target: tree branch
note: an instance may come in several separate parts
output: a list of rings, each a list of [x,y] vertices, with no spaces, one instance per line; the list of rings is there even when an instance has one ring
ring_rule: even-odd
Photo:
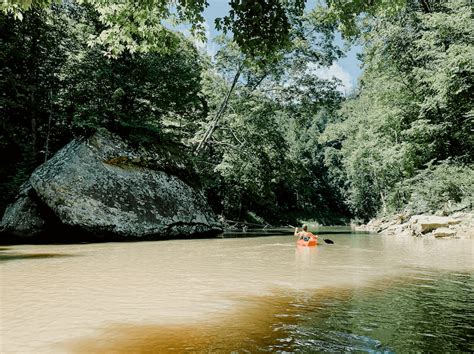
[[[238,68],[233,80],[232,84],[217,113],[210,126],[199,143],[195,151],[196,156],[204,147],[207,143],[211,137],[217,126],[218,121],[226,110],[231,93],[232,93],[241,74],[243,63],[241,63]]]

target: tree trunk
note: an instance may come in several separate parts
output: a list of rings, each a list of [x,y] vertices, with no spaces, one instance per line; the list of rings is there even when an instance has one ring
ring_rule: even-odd
[[[48,159],[49,153],[49,143],[51,130],[52,112],[52,91],[50,88],[49,94],[48,96],[50,105],[49,109],[49,113],[48,122],[46,139],[45,144],[45,156],[44,161],[45,163]]]
[[[419,0],[419,2],[423,9],[423,12],[428,13],[432,12],[431,11],[430,4],[429,5],[429,0]]]
[[[36,165],[37,157],[37,127],[36,110],[30,112],[30,117],[31,139],[31,156],[32,160]],[[34,106],[34,95],[32,91],[30,98],[31,98],[31,105]]]
[[[217,127],[218,122],[225,111],[227,107],[230,96],[232,93],[241,74],[242,64],[240,64],[236,73],[233,80],[232,84],[223,101],[217,113],[210,126],[199,143],[195,151],[196,155],[203,149],[212,136]]]

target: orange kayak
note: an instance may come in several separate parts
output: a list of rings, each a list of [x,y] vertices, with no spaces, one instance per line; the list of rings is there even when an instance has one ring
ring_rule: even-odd
[[[301,236],[297,241],[297,245],[304,246],[316,246],[317,244],[317,240],[312,237],[308,236]]]

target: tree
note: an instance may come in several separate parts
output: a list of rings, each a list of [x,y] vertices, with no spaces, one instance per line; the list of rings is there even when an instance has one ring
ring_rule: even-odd
[[[320,65],[331,65],[334,60],[342,56],[343,52],[334,42],[334,33],[331,27],[316,22],[314,17],[301,18],[296,26],[290,30],[288,35],[292,38],[298,39],[282,47],[273,47],[271,54],[264,55],[262,51],[258,56],[254,52],[249,54],[233,41],[223,35],[217,39],[221,47],[216,56],[216,67],[224,76],[231,79],[230,87],[222,101],[217,112],[199,142],[195,150],[198,154],[205,146],[218,126],[219,121],[226,110],[230,97],[239,81],[243,81],[248,92],[254,91],[267,79],[278,81],[285,78],[287,71],[296,68],[306,70],[307,64],[316,67]],[[252,51],[250,43],[246,51]]]
[[[102,31],[91,41],[104,45],[109,55],[115,57],[126,51],[131,53],[152,51],[165,52],[173,45],[174,38],[166,28],[164,21],[170,25],[183,24],[191,24],[191,32],[203,39],[205,33],[204,20],[202,13],[208,4],[205,0],[150,0],[138,2],[130,1],[117,2],[98,0],[79,0],[80,4],[91,5],[100,15],[100,20],[104,27]],[[298,0],[289,2],[278,0],[242,1],[232,0],[230,4],[232,8],[230,14],[222,19],[217,19],[217,26],[227,31],[232,31],[235,35],[235,40],[245,53],[253,57],[262,55],[269,57],[290,42],[289,34],[290,18],[297,14],[301,14],[304,8],[304,0]],[[6,13],[12,13],[17,19],[22,19],[24,11],[37,7],[44,8],[51,4],[52,0],[8,0],[1,3],[1,9]]]
[[[150,53],[133,55],[122,54],[117,61],[103,56],[97,49],[86,49],[76,61],[70,61],[63,71],[67,86],[62,95],[64,105],[76,129],[81,128],[85,131],[101,127],[134,137],[142,141],[150,140],[155,141],[170,133],[174,139],[189,138],[194,122],[205,113],[206,108],[200,97],[200,73],[203,62],[197,51],[192,44],[183,38],[179,38],[175,50],[165,53]]]
[[[159,141],[167,143],[162,146],[177,145],[193,136],[195,123],[207,112],[206,102],[201,97],[201,68],[207,63],[193,45],[180,34],[171,34],[175,39],[175,46],[166,53],[122,54],[116,61],[104,56],[99,47],[89,47],[86,42],[89,35],[102,29],[96,12],[87,7],[72,5],[64,5],[45,10],[33,9],[27,12],[22,21],[14,20],[11,15],[0,15],[0,79],[3,94],[0,98],[1,115],[0,126],[0,149],[3,161],[0,171],[1,183],[0,189],[1,193],[0,208],[4,207],[33,170],[77,134],[88,134],[98,128],[103,127],[128,137],[137,142],[152,145]]]
[[[205,185],[209,196],[216,210],[233,217],[243,217],[246,210],[260,210],[260,215],[270,220],[281,222],[286,216],[282,212],[288,213],[299,208],[311,209],[311,205],[318,203],[317,209],[327,209],[333,200],[326,187],[325,174],[320,168],[322,164],[317,142],[318,133],[323,129],[328,118],[339,106],[342,96],[336,89],[337,83],[318,79],[314,74],[314,69],[322,62],[327,62],[340,53],[339,49],[328,44],[324,39],[320,38],[320,42],[312,43],[301,42],[294,45],[292,50],[281,61],[263,67],[245,59],[234,43],[226,41],[216,56],[215,70],[207,71],[203,85],[204,93],[210,109],[210,120],[203,123],[203,129],[212,125],[215,129],[207,141],[207,149],[198,155],[197,159],[202,175],[207,176]],[[223,112],[220,108],[224,96],[228,109]],[[216,111],[221,113],[218,123],[212,120]],[[317,50],[319,44],[328,50]],[[235,93],[229,95],[232,86]],[[202,136],[198,131],[199,142]],[[235,81],[236,73],[240,79]]]
[[[0,89],[2,93],[0,97],[1,118],[0,123],[0,153],[2,157],[0,175],[1,181],[9,181],[0,187],[0,209],[10,199],[35,167],[49,157],[53,151],[70,137],[64,122],[57,114],[59,102],[58,98],[61,87],[61,82],[58,70],[66,61],[68,56],[66,48],[70,45],[71,37],[66,18],[60,14],[58,7],[48,10],[31,10],[25,16],[22,22],[16,21],[10,16],[0,14]]]
[[[474,49],[470,39],[473,28],[469,7],[465,2],[453,0],[440,4],[431,3],[429,13],[415,1],[404,11],[395,16],[381,17],[373,20],[371,30],[365,34],[364,72],[359,93],[345,104],[341,114],[346,119],[330,124],[323,135],[321,142],[330,145],[339,145],[338,151],[341,158],[336,161],[344,172],[347,183],[348,204],[357,215],[365,219],[372,217],[381,210],[400,208],[406,198],[405,192],[397,192],[403,182],[423,173],[429,164],[451,159],[452,162],[472,164],[474,148],[472,134],[472,104],[474,66],[471,59]]]
[[[318,4],[309,16],[305,16],[306,0],[255,0],[251,1],[237,0],[229,0],[231,10],[226,16],[216,19],[216,27],[228,34],[233,33],[233,39],[246,56],[265,62],[276,60],[280,52],[302,37],[296,30],[303,19],[311,17],[318,22],[333,28],[338,25],[341,31],[349,37],[359,33],[359,18],[370,17],[383,13],[396,13],[406,6],[406,0],[387,1],[383,0],[350,1],[327,0],[326,5]],[[149,0],[137,2],[130,0],[118,2],[107,0],[78,0],[79,4],[89,5],[100,14],[100,20],[104,27],[91,41],[105,46],[108,55],[115,57],[126,51],[131,53],[152,51],[165,52],[173,45],[174,38],[166,28],[166,22],[170,26],[178,24],[190,24],[192,33],[201,38],[205,35],[204,19],[202,14],[208,3],[204,0]],[[17,19],[22,19],[23,13],[31,8],[47,8],[53,0],[5,0],[0,6],[3,12],[13,14]],[[429,0],[420,0],[420,4],[428,4]]]

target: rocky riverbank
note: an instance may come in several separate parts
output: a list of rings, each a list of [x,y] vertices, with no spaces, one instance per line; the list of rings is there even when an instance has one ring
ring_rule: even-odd
[[[449,238],[474,238],[474,211],[467,211],[465,212],[457,212],[447,216],[427,215],[416,215],[398,214],[388,217],[384,217],[371,220],[367,225],[353,226],[355,231],[365,231],[397,236]]]

